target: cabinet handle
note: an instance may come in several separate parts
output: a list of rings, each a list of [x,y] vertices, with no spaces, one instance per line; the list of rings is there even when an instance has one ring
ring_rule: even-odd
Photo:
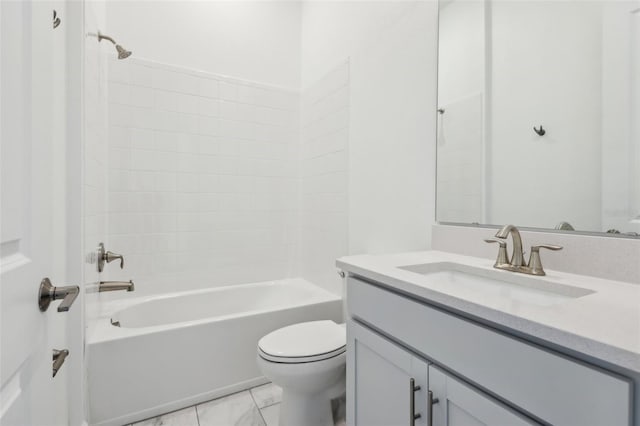
[[[415,414],[415,392],[420,391],[421,387],[415,385],[415,379],[411,377],[410,382],[410,405],[409,412],[410,426],[415,426],[415,420],[422,418],[420,413]]]
[[[440,400],[437,398],[433,398],[433,393],[432,391],[428,391],[428,419],[427,426],[432,426],[433,424],[433,405],[437,404]]]

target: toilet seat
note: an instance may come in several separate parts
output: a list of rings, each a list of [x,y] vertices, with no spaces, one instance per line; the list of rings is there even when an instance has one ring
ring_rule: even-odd
[[[332,321],[326,320],[324,321],[315,321],[296,324],[279,329],[261,338],[258,344],[258,352],[260,357],[268,361],[288,364],[317,362],[338,356],[346,351],[346,329]]]

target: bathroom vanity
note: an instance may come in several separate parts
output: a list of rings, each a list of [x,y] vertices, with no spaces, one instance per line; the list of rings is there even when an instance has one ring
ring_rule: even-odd
[[[640,380],[640,285],[552,271],[542,278],[493,269],[491,260],[435,251],[392,255],[365,255],[338,259],[337,266],[346,272],[348,316],[347,400],[349,425],[463,425],[478,424],[501,425],[541,424],[566,425],[638,425],[639,397],[633,392]]]

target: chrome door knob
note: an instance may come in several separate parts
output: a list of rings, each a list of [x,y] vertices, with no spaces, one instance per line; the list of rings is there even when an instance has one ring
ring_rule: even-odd
[[[49,279],[50,278],[44,278],[41,282],[38,294],[38,305],[41,312],[45,312],[48,308],[52,300],[53,301],[62,299],[62,303],[58,306],[57,311],[60,312],[67,312],[72,304],[73,304],[79,293],[79,286],[54,287]]]

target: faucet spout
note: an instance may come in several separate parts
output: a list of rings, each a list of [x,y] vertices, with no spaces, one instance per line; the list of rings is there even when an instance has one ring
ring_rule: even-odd
[[[99,284],[99,292],[116,291],[121,290],[132,291],[136,290],[133,281],[128,281],[129,282],[123,281],[101,281]]]
[[[519,268],[522,266],[526,266],[524,263],[524,255],[522,247],[522,241],[520,233],[517,227],[509,224],[500,229],[494,236],[501,239],[506,239],[511,233],[513,244],[513,252],[511,258],[511,266],[515,268]]]

